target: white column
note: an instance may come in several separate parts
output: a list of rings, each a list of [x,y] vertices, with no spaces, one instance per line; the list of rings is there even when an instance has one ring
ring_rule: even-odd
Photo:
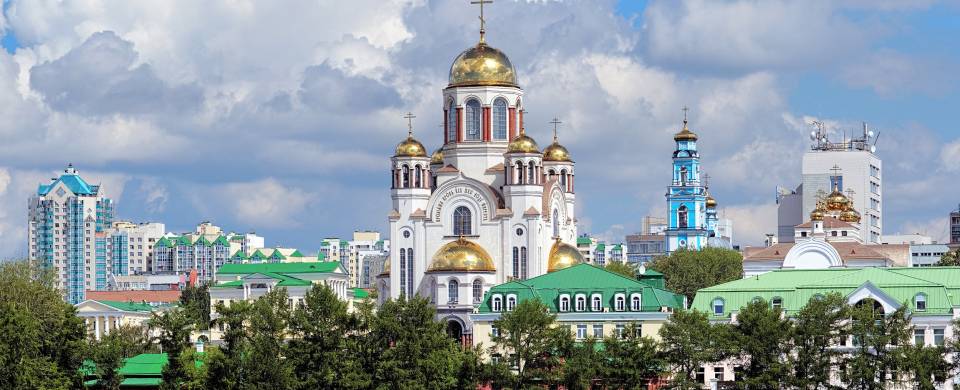
[[[95,340],[100,340],[101,335],[100,334],[99,316],[95,316],[93,317],[92,317],[94,321],[94,332]]]
[[[105,336],[110,334],[111,322],[111,317],[107,314],[104,318],[104,334]]]

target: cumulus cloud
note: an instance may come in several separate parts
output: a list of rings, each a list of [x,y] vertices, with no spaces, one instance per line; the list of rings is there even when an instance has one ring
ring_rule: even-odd
[[[945,144],[940,152],[940,162],[943,169],[950,172],[960,172],[960,138],[949,143]]]
[[[299,91],[300,102],[313,109],[342,114],[348,114],[363,113],[376,110],[396,107],[401,104],[400,97],[396,90],[368,77],[360,76],[349,76],[338,70],[332,68],[325,63],[320,65],[310,67],[305,70],[303,82]]]
[[[303,222],[299,217],[309,203],[315,196],[299,187],[285,186],[273,178],[267,178],[254,182],[232,183],[222,186],[220,198],[227,200],[230,208],[235,214],[237,220],[248,224],[267,227],[275,227],[283,225],[297,226]]]

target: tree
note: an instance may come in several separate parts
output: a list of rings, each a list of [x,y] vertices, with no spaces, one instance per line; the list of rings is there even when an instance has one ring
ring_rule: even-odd
[[[676,389],[699,389],[701,384],[696,381],[695,371],[706,363],[722,360],[727,354],[727,346],[723,344],[728,339],[726,324],[711,325],[705,313],[694,310],[679,310],[674,312],[667,323],[660,328],[661,344],[661,350],[664,361],[670,366],[673,376],[669,387]]]
[[[635,267],[631,264],[617,261],[609,261],[603,268],[608,271],[622,275],[632,279],[637,279],[637,271]]]
[[[840,375],[849,388],[862,390],[883,389],[896,377],[903,367],[904,359],[902,355],[906,349],[901,348],[908,344],[910,335],[910,315],[906,312],[908,305],[903,305],[891,314],[885,314],[881,305],[872,299],[866,299],[857,303],[851,311],[851,319],[850,332],[853,337],[854,351],[844,356],[845,369]],[[887,346],[899,346],[891,349]]]
[[[304,298],[304,305],[294,311],[290,324],[291,339],[289,343],[289,357],[294,367],[299,387],[306,389],[333,389],[343,385],[345,374],[342,370],[354,368],[352,357],[348,355],[347,342],[355,326],[356,319],[347,313],[347,304],[338,298],[332,289],[325,285],[317,285],[308,291]]]
[[[215,306],[218,316],[213,325],[223,327],[223,348],[211,347],[209,355],[205,360],[208,366],[206,383],[208,388],[228,390],[239,389],[245,381],[246,375],[243,369],[242,358],[246,353],[248,346],[248,331],[245,326],[250,314],[251,304],[246,301],[234,301],[229,306],[219,303]]]
[[[742,372],[738,375],[737,380],[741,387],[748,389],[764,389],[783,388],[789,377],[790,366],[786,359],[791,350],[790,339],[793,323],[788,319],[782,316],[782,311],[778,308],[772,308],[766,300],[757,299],[742,308],[737,317],[737,322],[730,327],[732,340],[739,349],[738,357],[745,363]]]
[[[949,250],[942,255],[940,259],[935,265],[938,266],[960,266],[960,248],[953,250]]]
[[[179,357],[183,351],[190,348],[190,334],[195,322],[182,309],[176,308],[160,313],[154,312],[149,323],[150,328],[156,330],[160,333],[155,338],[159,344],[162,352],[167,353],[168,362],[162,371],[162,378],[161,389],[168,389],[173,390],[180,389],[189,376]]]
[[[604,356],[598,349],[598,340],[591,337],[581,342],[574,343],[570,343],[569,347],[563,349],[565,358],[562,370],[562,383],[566,389],[574,390],[589,389],[593,387],[594,382],[600,378],[604,360]]]
[[[416,389],[420,388],[441,389],[452,389],[462,385],[458,377],[467,357],[460,344],[446,333],[444,324],[434,320],[436,313],[435,309],[425,298],[417,297],[408,300],[402,297],[398,300],[389,300],[383,303],[373,319],[364,341],[374,349],[372,386],[377,389]]]
[[[741,278],[743,273],[742,262],[742,255],[737,251],[721,248],[707,247],[697,251],[682,249],[673,252],[670,256],[657,258],[649,264],[649,268],[664,274],[667,289],[685,295],[691,303],[698,290]]]
[[[290,318],[290,306],[287,293],[285,288],[276,288],[256,300],[251,307],[249,318],[249,344],[248,353],[243,356],[242,369],[246,376],[245,380],[242,384],[248,388],[291,389],[295,381],[292,367],[289,360],[285,358],[285,339]]]
[[[143,353],[147,350],[149,341],[142,327],[126,326],[121,326],[99,340],[91,343],[90,348],[95,369],[94,373],[97,379],[97,387],[105,389],[119,389],[123,378],[119,371],[126,359]]]
[[[942,346],[935,346],[913,345],[908,344],[901,347],[902,351],[903,360],[901,364],[903,371],[907,372],[911,388],[925,390],[933,390],[937,389],[937,385],[944,383],[951,377],[951,363],[946,360],[946,349]]]
[[[86,347],[86,328],[82,319],[76,316],[74,307],[63,301],[62,292],[57,289],[54,275],[50,269],[30,261],[0,262],[0,388],[34,388],[65,389],[82,387],[81,365]]]
[[[659,378],[667,371],[665,362],[658,352],[658,345],[652,338],[640,336],[639,324],[628,324],[625,328],[623,335],[609,335],[604,340],[604,363],[601,370],[601,375],[604,385],[611,389],[637,390],[646,389],[650,382]]]
[[[513,311],[503,313],[492,325],[499,331],[491,338],[494,345],[490,353],[502,352],[507,354],[507,360],[515,371],[514,388],[519,390],[529,384],[530,378],[550,378],[561,365],[562,358],[557,352],[564,341],[570,339],[569,329],[556,327],[556,315],[549,312],[547,307],[537,299],[527,299],[518,304]]]
[[[181,291],[179,302],[179,306],[184,309],[186,314],[195,322],[197,329],[202,330],[208,330],[211,320],[210,316],[211,312],[209,289],[207,285],[196,286],[190,285]]]
[[[844,344],[848,331],[849,308],[845,299],[838,293],[834,292],[824,296],[811,298],[794,318],[793,338],[794,354],[790,354],[790,363],[794,368],[790,380],[792,387],[802,390],[813,390],[837,387],[832,385],[830,375],[837,359],[842,353],[834,347]]]

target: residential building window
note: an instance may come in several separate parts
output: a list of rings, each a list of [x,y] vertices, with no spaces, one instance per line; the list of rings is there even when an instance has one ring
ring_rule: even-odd
[[[782,307],[782,298],[780,297],[773,297],[771,300],[771,306],[775,309],[781,309]]]
[[[472,287],[473,299],[474,303],[478,303],[481,302],[483,294],[482,289],[482,282],[480,279],[476,279],[473,283]]]
[[[631,310],[634,311],[641,311],[641,297],[639,294],[635,294],[631,296]]]
[[[512,295],[508,295],[506,303],[506,310],[509,311],[513,311],[515,307],[516,306],[517,300],[516,296]]]
[[[914,329],[914,344],[918,346],[922,346],[925,345],[925,329]]]
[[[559,310],[562,312],[566,312],[570,310],[570,297],[566,295],[562,295],[559,299]]]
[[[715,298],[712,303],[713,311],[715,315],[722,315],[724,312],[724,303],[723,299],[719,298]]]
[[[714,378],[718,381],[724,381],[724,368],[720,366],[715,366],[714,369]]]
[[[918,312],[922,312],[926,310],[926,299],[924,294],[917,294],[915,297],[915,305],[916,309]]]
[[[493,138],[497,140],[506,140],[507,136],[507,102],[501,98],[494,101],[492,111],[493,122],[492,127]]]
[[[602,300],[600,295],[596,294],[594,295],[593,295],[591,299],[591,303],[592,311],[596,311],[597,312],[601,311],[602,305]]]
[[[603,337],[603,325],[601,324],[594,324],[593,327],[593,337],[597,339],[602,339]]]
[[[459,206],[454,211],[453,219],[454,225],[454,230],[453,234],[456,236],[466,236],[471,235],[472,221],[471,222],[472,215],[470,209],[465,206]]]
[[[704,384],[705,382],[705,368],[703,367],[699,367],[696,372],[696,379],[697,383]]]
[[[455,304],[453,303],[458,303],[459,284],[457,280],[453,279],[448,282],[448,303]]]
[[[944,344],[944,332],[945,332],[944,328],[936,328],[933,330],[934,336],[934,345],[939,346],[943,346]]]
[[[581,295],[576,297],[576,306],[575,310],[579,312],[587,310],[586,309],[586,298]]]
[[[497,327],[495,326],[491,326],[491,336],[494,337],[498,337],[499,335],[499,331]]]
[[[625,298],[622,294],[618,294],[615,298],[615,310],[618,311],[624,311],[625,309]]]
[[[625,336],[624,330],[625,328],[624,324],[616,324],[615,329],[615,336],[619,338],[624,338]]]
[[[480,103],[476,100],[470,100],[466,103],[465,128],[466,126],[464,139],[473,141],[481,139],[481,119],[482,111]]]
[[[587,326],[584,324],[581,324],[577,325],[576,337],[581,340],[586,338],[587,336]]]
[[[501,312],[502,310],[502,297],[499,295],[494,295],[491,300],[492,310],[494,312]]]

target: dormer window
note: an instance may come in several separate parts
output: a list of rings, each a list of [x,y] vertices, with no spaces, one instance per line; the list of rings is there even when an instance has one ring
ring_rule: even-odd
[[[642,304],[641,295],[639,294],[632,294],[631,297],[631,311],[641,311],[641,302]]]
[[[602,311],[602,299],[600,294],[593,294],[591,298],[591,310],[597,312]]]
[[[724,300],[721,298],[715,298],[712,303],[712,306],[714,315],[722,315],[724,312]]]
[[[579,312],[586,311],[586,298],[583,294],[579,294],[576,296],[575,305],[575,310]]]
[[[492,297],[491,302],[491,308],[493,312],[501,312],[502,310],[502,296],[498,294]]]
[[[615,297],[615,310],[618,311],[625,311],[625,306],[626,306],[625,302],[626,300],[624,294],[617,294]]]
[[[517,302],[517,296],[512,294],[507,296],[506,305],[506,310],[509,311],[513,311],[515,307]]]
[[[570,296],[566,294],[564,294],[560,296],[559,301],[559,310],[562,312],[566,312],[570,311]]]
[[[925,311],[926,309],[926,299],[925,295],[921,293],[916,295],[914,301],[915,299],[915,303],[916,311],[921,312]]]

